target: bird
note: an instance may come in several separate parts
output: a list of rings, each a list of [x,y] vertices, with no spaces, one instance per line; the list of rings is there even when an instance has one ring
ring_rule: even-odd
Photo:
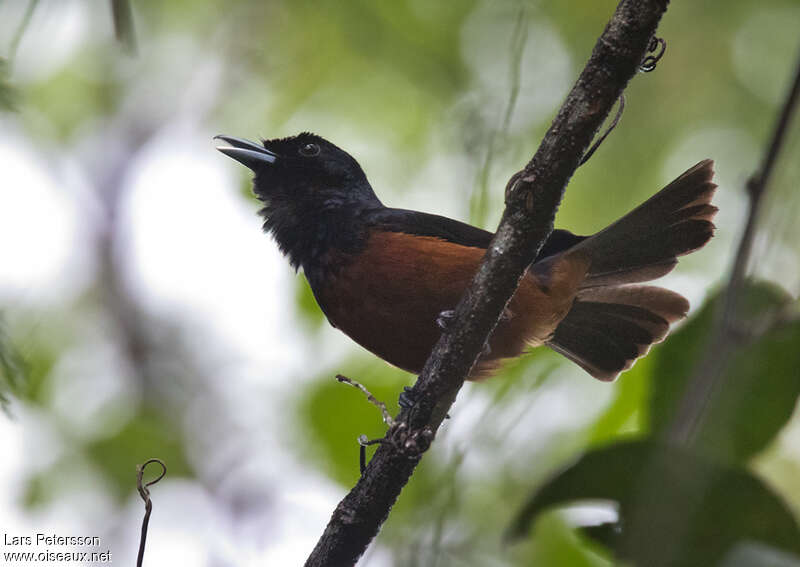
[[[318,305],[330,324],[385,361],[408,372],[418,374],[476,272],[494,233],[453,219],[424,212],[387,207],[379,199],[355,157],[317,134],[305,132],[292,136],[255,142],[224,135],[214,137],[225,142],[216,149],[252,170],[254,195],[262,202],[263,231],[270,233],[292,267],[304,273]],[[611,381],[666,337],[672,324],[688,315],[689,303],[682,295],[662,287],[643,284],[671,272],[679,257],[702,248],[714,235],[713,218],[718,209],[711,202],[715,190],[713,160],[707,159],[694,165],[638,207],[597,233],[582,236],[563,229],[553,230],[525,274],[468,378],[475,381],[495,374],[506,360],[520,356],[533,347],[546,346],[567,358],[601,381]]]

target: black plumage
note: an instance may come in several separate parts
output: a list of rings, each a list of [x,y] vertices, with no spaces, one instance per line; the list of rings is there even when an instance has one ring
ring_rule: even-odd
[[[297,136],[263,141],[263,145],[220,135],[231,146],[218,149],[255,171],[254,192],[263,203],[264,230],[271,233],[293,267],[302,268],[321,307],[332,324],[389,362],[417,373],[440,333],[436,323],[439,313],[453,308],[467,286],[493,236],[489,231],[438,215],[385,207],[376,195],[357,161],[343,150],[314,134],[304,133]],[[695,165],[647,201],[605,229],[593,235],[579,236],[565,230],[553,231],[526,274],[490,342],[491,352],[479,363],[473,379],[492,371],[503,358],[519,355],[528,346],[548,345],[603,381],[613,379],[668,333],[671,324],[687,314],[689,303],[677,293],[655,286],[632,285],[658,278],[674,268],[678,257],[702,247],[713,235],[713,162],[706,160]]]

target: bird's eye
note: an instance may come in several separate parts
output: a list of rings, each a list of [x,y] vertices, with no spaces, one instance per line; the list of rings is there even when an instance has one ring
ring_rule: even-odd
[[[306,157],[312,157],[317,156],[320,152],[320,147],[316,144],[312,143],[308,143],[303,146],[298,150],[300,154]]]

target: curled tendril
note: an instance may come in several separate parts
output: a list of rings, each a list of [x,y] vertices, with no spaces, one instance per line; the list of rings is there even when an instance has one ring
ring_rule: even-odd
[[[666,41],[662,38],[654,36],[651,39],[647,50],[649,54],[643,59],[639,67],[640,72],[649,72],[654,71],[658,63],[665,53],[666,49]]]
[[[142,499],[145,503],[145,513],[142,524],[139,551],[137,559],[137,567],[141,567],[144,553],[150,515],[152,510],[152,504],[148,487],[153,485],[161,480],[166,474],[167,468],[162,460],[155,458],[150,458],[142,464],[136,466],[137,478],[137,489]],[[156,462],[161,468],[161,472],[156,478],[145,483],[143,481],[144,472],[147,466]]]
[[[617,112],[612,122],[606,130],[594,143],[584,155],[579,163],[579,167],[587,162],[607,137],[619,123],[625,108],[625,98],[623,94],[621,94],[618,100],[619,103]]]
[[[157,483],[166,475],[167,469],[163,461],[156,458],[152,458],[137,466],[137,488],[144,501],[149,495],[149,490],[146,488]],[[161,473],[154,479],[143,484],[143,478],[144,472],[147,466],[156,462],[161,468]]]

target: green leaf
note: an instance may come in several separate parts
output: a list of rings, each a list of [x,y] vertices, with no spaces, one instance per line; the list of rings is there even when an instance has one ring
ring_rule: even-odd
[[[621,434],[646,434],[646,418],[642,409],[646,407],[648,394],[653,372],[653,359],[651,355],[637,361],[634,367],[623,375],[614,385],[616,396],[591,427],[589,442],[590,446],[599,446],[610,442]]]
[[[790,321],[771,328],[755,339],[747,337],[743,344],[720,356],[727,357],[718,382],[721,386],[709,394],[708,404],[694,441],[697,449],[720,459],[743,462],[765,448],[790,418],[800,394],[800,321]],[[718,295],[706,303],[699,313],[654,353],[655,369],[650,406],[653,432],[663,432],[672,425],[676,410],[687,391],[687,385],[696,364],[705,354],[716,311],[722,298]],[[748,287],[738,310],[740,321],[746,321],[746,331],[763,328],[779,307],[786,304],[787,296],[776,287],[765,283],[758,283]]]
[[[636,565],[683,567],[716,564],[733,546],[742,541],[756,541],[797,553],[800,549],[800,532],[796,521],[782,501],[759,480],[745,470],[722,465],[693,452],[648,440],[623,443],[592,451],[548,482],[534,494],[517,517],[509,532],[514,538],[527,532],[537,515],[548,509],[581,500],[605,500],[617,503],[620,517],[618,538],[604,537],[605,542],[614,544],[614,551],[624,559],[632,560]],[[609,529],[602,531],[608,537]]]
[[[726,371],[723,386],[716,394],[708,408],[708,414],[698,434],[697,444],[705,449],[708,453],[743,461],[764,449],[791,418],[800,390],[800,321],[770,330],[756,343],[734,353]]]

